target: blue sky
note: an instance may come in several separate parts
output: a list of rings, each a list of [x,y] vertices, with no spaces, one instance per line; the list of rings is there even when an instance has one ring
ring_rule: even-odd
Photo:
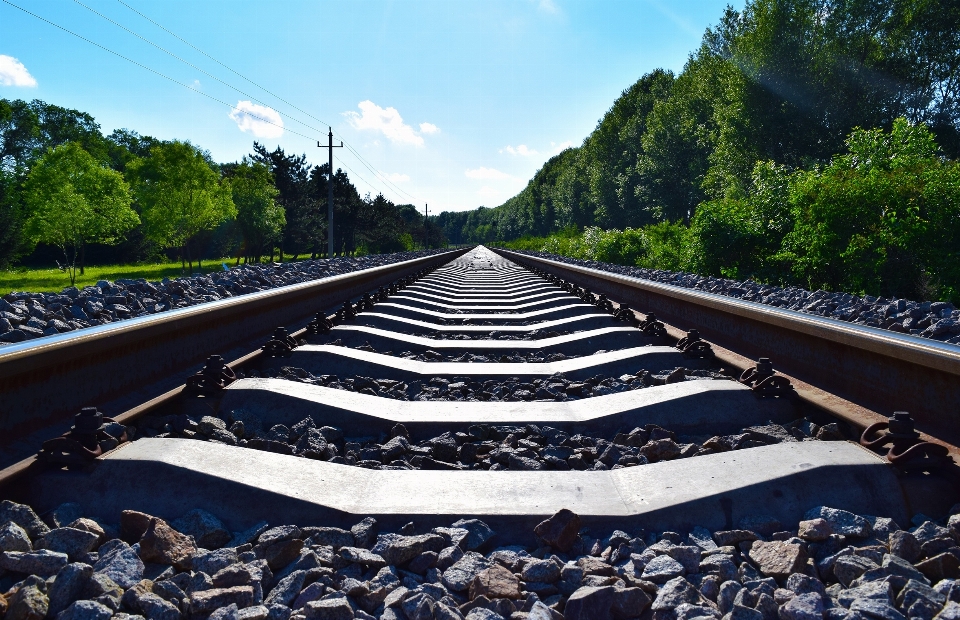
[[[395,202],[429,203],[431,213],[498,205],[521,190],[544,161],[567,145],[579,145],[619,94],[645,73],[660,66],[678,72],[708,26],[717,22],[728,0],[629,0],[381,0],[259,2],[206,0],[36,0],[9,1],[203,93],[196,93],[0,2],[0,98],[38,99],[93,114],[105,133],[124,127],[163,139],[186,139],[210,151],[217,162],[235,161],[250,152],[254,140],[307,156],[314,163],[326,162],[326,151],[315,146],[332,124],[336,140],[346,141],[364,160],[347,149],[335,150],[335,167],[344,167],[361,192],[382,192]],[[87,9],[85,5],[197,67],[188,66]],[[202,51],[197,51],[134,12],[125,3]],[[208,58],[203,52],[235,70],[239,76]]]

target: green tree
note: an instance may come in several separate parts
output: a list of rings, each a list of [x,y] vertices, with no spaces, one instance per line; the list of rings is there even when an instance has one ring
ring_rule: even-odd
[[[265,164],[244,158],[242,162],[232,170],[231,179],[232,196],[237,212],[237,223],[243,237],[243,252],[246,259],[252,259],[258,262],[267,248],[272,252],[276,243],[280,241],[285,221],[285,211],[276,201],[279,193],[273,183],[272,175]]]
[[[237,211],[232,198],[229,180],[221,179],[219,172],[206,153],[188,142],[172,141],[159,144],[151,148],[149,156],[127,163],[127,174],[133,188],[148,236],[161,247],[178,248],[183,266],[193,270],[189,242],[200,233],[211,230],[221,223],[236,216]],[[201,259],[199,251],[197,257],[198,267]]]
[[[84,247],[89,242],[112,244],[119,242],[124,233],[139,223],[139,218],[131,208],[130,191],[121,174],[100,165],[77,143],[68,143],[47,151],[34,165],[25,183],[25,200],[29,216],[26,229],[32,239],[58,247],[63,253],[72,286],[76,279],[78,253],[80,259],[79,268],[82,275]]]
[[[900,117],[889,132],[878,129],[854,131],[847,141],[849,153],[835,157],[826,168],[801,172],[790,190],[795,228],[785,239],[784,248],[792,255],[795,276],[810,287],[825,287],[859,293],[928,296],[924,283],[931,279],[940,284],[941,297],[956,299],[960,293],[960,171],[956,162],[944,162],[938,155],[933,133],[925,125],[913,125]]]

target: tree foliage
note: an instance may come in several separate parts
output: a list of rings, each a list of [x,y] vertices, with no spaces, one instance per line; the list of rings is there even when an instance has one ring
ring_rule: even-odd
[[[210,230],[222,222],[236,216],[236,208],[232,199],[229,181],[223,180],[207,154],[188,142],[173,141],[158,144],[150,149],[150,156],[132,161],[127,165],[127,174],[131,182],[148,236],[161,246],[180,248],[181,262],[189,262],[192,270],[192,258],[188,242],[199,233]]]
[[[80,257],[79,269],[83,274],[83,248],[88,243],[114,244],[120,241],[122,235],[139,223],[138,215],[130,208],[131,200],[129,188],[119,173],[102,166],[77,143],[70,142],[46,152],[33,166],[26,181],[24,196],[29,216],[26,223],[26,230],[31,239],[53,245],[62,251],[71,283],[75,283],[78,253]]]
[[[274,184],[269,170],[265,164],[244,158],[242,162],[231,170],[230,178],[233,201],[237,211],[237,224],[243,238],[242,254],[249,259],[259,262],[264,253],[273,251],[275,244],[279,242],[286,222],[284,209],[277,202],[278,191]]]

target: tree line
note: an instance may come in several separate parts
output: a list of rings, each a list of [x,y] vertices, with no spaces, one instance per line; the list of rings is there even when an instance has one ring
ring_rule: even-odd
[[[164,141],[123,129],[104,136],[92,115],[42,102],[0,99],[0,268],[16,264],[49,264],[55,256],[73,280],[89,261],[126,263],[159,258],[178,258],[189,271],[204,258],[236,256],[236,262],[322,256],[326,255],[328,164],[312,166],[304,155],[294,155],[254,142],[252,152],[238,162],[216,163],[208,152],[186,141]],[[397,205],[382,195],[361,197],[346,173],[339,169],[334,173],[334,246],[336,254],[381,253],[447,244],[439,227],[426,221],[412,204]]]
[[[705,273],[866,290],[908,294],[939,285],[945,292],[960,283],[944,266],[960,257],[954,232],[958,226],[954,160],[960,155],[960,1],[896,0],[880,3],[857,0],[749,0],[741,12],[728,7],[715,27],[710,28],[679,74],[659,69],[646,74],[621,94],[581,146],[563,151],[545,163],[522,192],[498,207],[437,216],[451,243],[506,241],[567,231],[556,238],[569,238],[588,227],[610,230],[647,230],[649,239],[674,239],[672,252],[648,240],[662,256],[698,256],[684,265]],[[892,158],[885,163],[863,159],[865,153]],[[688,252],[678,245],[696,236]]]

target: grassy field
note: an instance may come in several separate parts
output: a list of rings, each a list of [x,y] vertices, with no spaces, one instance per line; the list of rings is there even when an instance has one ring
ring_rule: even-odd
[[[133,279],[144,278],[150,281],[158,281],[165,277],[173,279],[182,275],[180,261],[167,263],[134,265],[113,265],[86,267],[84,276],[78,273],[75,285],[79,288],[89,285],[93,285],[100,280]],[[0,296],[13,291],[40,292],[59,292],[70,284],[68,275],[58,269],[36,269],[17,268],[7,271],[0,271]],[[206,273],[222,270],[221,261],[233,266],[233,261],[229,259],[212,261],[204,261],[202,271]]]

